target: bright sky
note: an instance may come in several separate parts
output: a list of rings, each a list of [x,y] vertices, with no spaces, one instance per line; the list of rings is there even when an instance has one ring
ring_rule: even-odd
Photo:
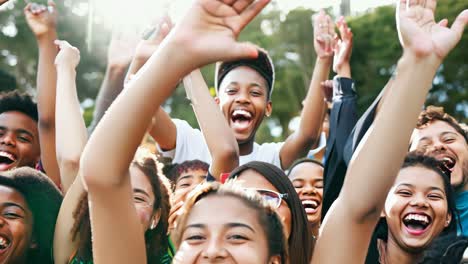
[[[172,18],[176,20],[181,17],[189,6],[190,0],[157,0],[159,1],[137,0],[128,1],[120,0],[94,0],[95,10],[96,14],[104,19],[104,23],[115,23],[115,21],[129,21],[125,19],[120,20],[115,18],[122,16],[132,17],[138,21],[138,24],[142,23],[147,24],[148,20],[163,12],[168,12]],[[297,7],[302,7],[315,9],[333,7],[336,13],[338,13],[341,0],[274,0],[282,10],[286,12]],[[391,4],[397,0],[351,0],[351,7],[352,13],[361,12],[373,7]],[[87,9],[87,7],[82,8]]]

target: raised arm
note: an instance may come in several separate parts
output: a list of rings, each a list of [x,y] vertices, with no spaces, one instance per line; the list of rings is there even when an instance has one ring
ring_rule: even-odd
[[[360,144],[352,160],[341,192],[322,224],[323,230],[316,246],[312,263],[363,263],[365,258],[372,233],[381,213],[388,192],[399,170],[407,150],[409,139],[426,96],[436,72],[443,59],[460,40],[465,25],[468,21],[468,11],[464,11],[454,23],[451,29],[445,27],[443,23],[435,24],[434,15],[436,0],[416,1],[399,0],[397,11],[397,22],[399,35],[403,45],[404,52],[397,66],[398,74],[390,91],[387,100],[383,103],[381,111],[376,118],[373,128],[369,130],[364,139]],[[395,130],[395,124],[398,124],[398,130]]]
[[[210,173],[219,181],[221,173],[227,173],[231,171],[239,165],[239,149],[237,141],[233,133],[226,120],[212,96],[210,95],[209,90],[204,80],[201,72],[197,69],[184,78],[184,85],[193,108],[197,119],[211,155],[212,159],[210,166]]]
[[[250,44],[241,44],[236,42],[239,33],[262,9],[269,1],[231,1],[231,5],[215,0],[198,0],[193,2],[191,9],[160,47],[114,102],[93,133],[84,150],[81,162],[81,169],[88,191],[93,239],[93,255],[94,263],[146,263],[145,247],[142,227],[136,214],[132,199],[132,193],[129,176],[129,165],[144,135],[153,115],[162,103],[170,96],[179,80],[195,69],[218,60],[228,60],[258,56],[255,47]]]
[[[55,120],[56,72],[54,62],[57,53],[57,49],[53,42],[57,39],[56,25],[57,17],[57,10],[53,1],[49,1],[47,6],[40,5],[35,3],[29,3],[24,9],[26,20],[30,28],[34,34],[38,43],[39,53],[37,76],[37,101],[39,117],[38,127],[41,150],[41,162],[47,174],[54,182],[58,186],[60,186],[60,178],[58,165],[56,160],[55,145]]]
[[[74,252],[78,245],[78,239],[73,240],[72,233],[72,228],[75,222],[74,211],[77,207],[82,196],[85,191],[81,179],[78,175],[80,157],[87,140],[87,132],[81,112],[75,83],[76,75],[75,69],[78,64],[80,59],[80,55],[78,50],[65,41],[56,41],[56,45],[59,47],[60,51],[55,60],[57,71],[56,129],[56,146],[57,160],[59,164],[63,190],[66,194],[62,203],[56,223],[54,238],[54,263],[68,263],[70,257]]]
[[[316,63],[314,69],[310,86],[308,92],[304,101],[299,129],[292,134],[286,139],[285,143],[281,149],[280,154],[282,168],[287,168],[297,159],[306,155],[312,146],[320,137],[322,124],[326,108],[321,88],[321,83],[327,80],[329,75],[332,64],[334,42],[335,42],[334,24],[329,16],[322,10],[321,10],[314,20],[314,45],[317,56]]]
[[[111,104],[124,88],[124,84],[127,71],[134,54],[136,45],[136,41],[122,33],[118,32],[113,32],[112,38],[109,44],[107,56],[107,66],[104,78],[96,100],[96,105],[93,116],[93,120],[89,128],[90,132],[92,132]]]

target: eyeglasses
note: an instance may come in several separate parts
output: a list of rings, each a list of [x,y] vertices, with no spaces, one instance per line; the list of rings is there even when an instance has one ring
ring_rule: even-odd
[[[249,188],[245,188],[245,190],[255,191],[259,194],[260,194],[264,201],[269,204],[274,208],[279,208],[281,204],[283,199],[287,199],[289,194],[285,193],[280,193],[270,190],[265,189]]]

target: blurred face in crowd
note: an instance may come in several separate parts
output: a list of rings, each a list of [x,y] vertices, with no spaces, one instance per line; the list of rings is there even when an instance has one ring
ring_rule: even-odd
[[[17,111],[11,111],[0,114],[0,171],[10,170],[11,169],[24,166],[34,167],[38,161],[40,156],[40,149],[37,122],[25,114]]]
[[[275,188],[263,175],[252,169],[248,169],[239,174],[237,178],[242,185],[242,187],[249,188],[273,191],[279,193],[278,189]],[[291,211],[288,205],[284,199],[282,199],[281,203],[276,211],[280,218],[283,224],[286,238],[289,238],[291,231],[291,221],[292,217],[291,215]]]
[[[246,66],[240,66],[230,71],[225,77],[220,84],[218,101],[222,111],[227,120],[229,125],[233,131],[239,144],[245,143],[253,141],[255,134],[265,115],[270,115],[272,108],[271,102],[268,99],[268,85],[266,81],[258,72],[251,68]]]
[[[434,171],[429,169],[417,166],[402,168],[399,173],[393,186],[388,195],[385,205],[385,214],[389,230],[388,243],[393,243],[406,252],[419,253],[429,246],[430,243],[450,224],[451,216],[449,212],[447,198],[442,177]]]
[[[173,263],[183,264],[202,263],[241,263],[245,264],[264,263],[279,263],[279,256],[269,257],[267,236],[258,219],[259,215],[255,210],[247,206],[243,201],[236,197],[228,196],[211,195],[203,198],[194,205],[190,212],[185,226],[182,231],[181,242],[179,249],[174,259]]]
[[[457,132],[454,128],[444,121],[433,121],[421,129],[416,129],[413,135],[413,139],[411,149],[419,149],[424,151],[426,155],[432,156],[439,160],[442,160],[451,171],[451,183],[457,192],[459,191],[468,190],[468,144],[462,135]]]
[[[151,228],[152,225],[154,227],[158,224],[160,213],[159,209],[155,212],[153,208],[155,202],[155,197],[151,183],[147,175],[144,174],[139,168],[135,166],[130,166],[130,174],[131,182],[133,190],[133,199],[137,214],[143,226],[145,231]]]
[[[309,224],[315,225],[320,223],[323,194],[323,167],[318,164],[311,162],[302,162],[294,167],[290,172],[289,176],[298,194],[306,213]]]
[[[33,216],[22,194],[16,190],[10,187],[0,185],[0,263],[26,263],[27,251],[35,246],[32,236],[33,224]]]
[[[190,188],[192,188],[204,181],[206,179],[207,171],[202,169],[189,169],[181,173],[177,179],[174,192],[175,191],[176,192],[180,190],[184,190]]]

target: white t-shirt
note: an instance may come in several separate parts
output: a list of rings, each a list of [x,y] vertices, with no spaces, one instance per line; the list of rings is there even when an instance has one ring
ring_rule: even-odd
[[[177,131],[176,140],[176,148],[168,151],[161,151],[163,156],[172,158],[174,163],[180,163],[189,160],[197,159],[205,162],[211,165],[212,159],[203,135],[200,130],[192,128],[185,120],[173,119],[172,120],[176,126]],[[273,164],[280,168],[281,168],[280,154],[280,150],[284,143],[284,142],[278,143],[265,143],[260,145],[254,142],[253,150],[250,154],[241,156],[239,158],[239,166],[251,161],[261,161]]]

